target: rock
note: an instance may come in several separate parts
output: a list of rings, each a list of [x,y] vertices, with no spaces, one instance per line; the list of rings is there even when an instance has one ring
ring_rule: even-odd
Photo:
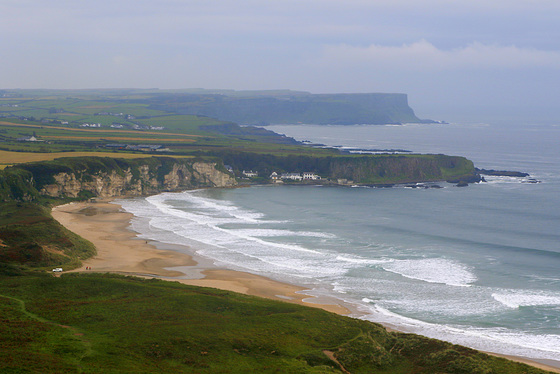
[[[123,170],[100,170],[91,174],[86,172],[82,173],[63,172],[53,175],[54,183],[46,185],[40,190],[41,194],[53,197],[79,197],[81,193],[87,192],[97,197],[106,198],[124,196],[136,196],[150,194],[165,191],[174,191],[183,189],[203,187],[231,187],[237,184],[235,178],[228,173],[216,168],[217,163],[200,161],[191,163],[181,162],[153,165],[153,160],[151,160],[152,165],[131,166]]]

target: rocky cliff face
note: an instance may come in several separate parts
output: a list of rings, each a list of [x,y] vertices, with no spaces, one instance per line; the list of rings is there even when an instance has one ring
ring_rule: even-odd
[[[123,196],[134,196],[150,194],[165,191],[174,191],[183,189],[207,187],[228,187],[236,185],[236,179],[228,173],[217,168],[217,162],[202,162],[168,161],[159,163],[151,161],[146,164],[132,164],[127,167],[114,169],[107,168],[90,172],[86,169],[71,171],[62,171],[52,175],[51,182],[40,187],[39,194],[54,197],[74,197],[93,196],[105,198]]]

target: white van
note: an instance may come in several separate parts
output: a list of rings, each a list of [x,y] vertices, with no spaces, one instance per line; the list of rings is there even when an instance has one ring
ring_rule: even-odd
[[[61,268],[55,268],[51,271],[56,272],[61,272],[64,270]]]

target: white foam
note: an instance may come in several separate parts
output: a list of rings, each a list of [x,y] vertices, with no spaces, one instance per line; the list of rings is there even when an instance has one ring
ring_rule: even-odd
[[[522,184],[532,183],[530,184],[536,183],[540,183],[540,181],[531,177],[523,177],[501,176],[491,176],[485,175],[484,178],[487,183],[491,185],[494,184],[517,184],[524,183]]]
[[[451,260],[440,258],[432,258],[428,259],[418,259],[398,260],[382,265],[385,270],[399,274],[407,278],[419,280],[432,283],[440,283],[455,286],[468,286],[477,280],[476,276],[465,266],[457,262]]]
[[[297,231],[285,229],[266,229],[260,228],[261,223],[272,223],[264,219],[254,223],[246,219],[238,219],[240,212],[248,212],[241,209],[234,209],[226,204],[226,209],[221,210],[221,204],[216,204],[185,193],[178,194],[166,193],[146,198],[144,204],[130,204],[134,213],[147,219],[151,228],[158,230],[156,240],[169,237],[185,238],[183,243],[193,243],[199,254],[228,266],[239,267],[249,271],[271,274],[281,274],[285,276],[310,278],[317,277],[338,277],[346,272],[348,268],[334,260],[335,256],[323,250],[319,251],[309,248],[298,242],[297,237],[318,238],[316,240],[336,238],[334,234],[308,231]],[[277,242],[266,239],[286,236],[291,242]],[[227,227],[231,224],[240,224],[251,227],[242,229]],[[192,200],[197,204],[203,201],[204,208],[192,207]],[[230,212],[236,212],[236,217],[232,216]]]
[[[331,239],[336,237],[335,235],[327,233],[322,232],[300,231],[295,231],[283,229],[262,229],[240,229],[230,230],[244,236],[261,237],[278,237],[282,236],[299,237],[327,238]]]
[[[166,193],[149,197],[145,200],[150,203],[163,212],[174,215],[180,214],[179,212],[185,212],[166,203],[167,200],[174,200],[189,204],[190,212],[195,211],[199,211],[199,216],[209,216],[214,217],[216,216],[225,218],[236,219],[242,222],[253,223],[259,223],[264,216],[262,213],[245,210],[237,207],[226,201],[221,201],[200,197],[195,195],[196,190],[179,193]]]
[[[216,231],[220,231],[246,240],[255,242],[263,245],[280,249],[312,253],[321,254],[321,252],[310,249],[305,248],[301,246],[297,245],[278,243],[271,242],[265,241],[259,238],[244,234],[243,231],[245,230],[237,230],[225,229],[218,227],[213,227]]]
[[[549,294],[541,292],[515,291],[517,292],[503,293],[493,293],[492,297],[497,301],[509,308],[515,309],[526,306],[545,306],[560,305],[560,294]]]
[[[359,308],[370,313],[370,314],[360,318],[393,325],[407,332],[411,332],[434,338],[472,347],[480,350],[510,355],[514,355],[540,359],[549,359],[560,360],[560,335],[552,334],[536,334],[529,332],[517,332],[504,328],[479,328],[468,326],[459,326],[441,325],[422,321],[417,319],[406,317],[390,311],[376,304],[373,300],[365,298],[361,300],[367,305],[367,309]]]
[[[395,260],[389,259],[368,259],[360,257],[348,255],[338,255],[335,260],[342,261],[354,264],[375,265],[382,264],[394,261]]]

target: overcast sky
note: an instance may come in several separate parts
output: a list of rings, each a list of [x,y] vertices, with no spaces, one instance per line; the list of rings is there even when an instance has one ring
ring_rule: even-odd
[[[0,88],[194,88],[269,89],[286,88],[317,93],[352,92],[399,92],[408,94],[410,104],[419,116],[436,119],[482,121],[495,117],[514,115],[527,118],[554,119],[560,103],[560,0],[199,0],[0,0]]]

